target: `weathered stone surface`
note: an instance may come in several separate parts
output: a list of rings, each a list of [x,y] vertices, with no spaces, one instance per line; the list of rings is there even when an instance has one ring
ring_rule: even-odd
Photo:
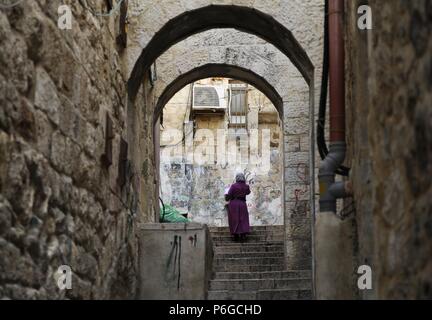
[[[6,199],[4,199],[0,194],[0,236],[2,236],[8,232],[12,225],[13,213],[12,209],[10,205]]]
[[[431,1],[404,2],[387,0],[369,2],[373,12],[373,31],[359,32],[355,25],[357,18],[355,10],[362,1],[349,1],[347,9],[348,29],[347,45],[348,87],[347,98],[348,117],[347,122],[349,144],[348,165],[352,167],[352,177],[356,214],[357,239],[355,244],[358,248],[355,258],[358,264],[367,264],[372,267],[374,274],[373,290],[358,293],[362,298],[431,299],[431,238],[430,225],[432,209],[430,200],[432,192],[431,178],[432,173],[431,124],[431,57],[432,43],[430,35],[431,15]]]
[[[253,150],[252,138],[247,142],[246,153],[242,153],[242,165],[238,162],[231,160],[226,165],[227,155],[231,152],[224,149],[224,141],[219,130],[228,134],[224,130],[228,125],[228,118],[226,114],[209,116],[194,115],[196,130],[207,130],[214,138],[202,143],[196,139],[194,143],[195,157],[197,157],[197,146],[207,146],[206,150],[214,159],[210,162],[203,165],[196,163],[188,163],[186,156],[182,151],[187,149],[187,143],[183,136],[191,137],[188,129],[183,128],[189,101],[189,93],[191,89],[190,84],[176,94],[165,107],[163,115],[164,123],[161,135],[161,153],[162,157],[161,170],[161,194],[164,202],[171,205],[185,213],[189,213],[188,218],[195,222],[204,223],[213,226],[228,226],[227,214],[225,209],[224,190],[231,185],[237,171],[241,167],[247,174],[248,182],[251,186],[251,193],[248,197],[250,220],[251,225],[270,225],[283,223],[282,196],[282,169],[283,165],[281,148],[282,144],[280,123],[277,111],[268,99],[254,87],[249,86],[247,92],[247,99],[249,103],[248,122],[248,128],[258,130],[261,134],[264,130],[268,130],[270,134],[269,145],[264,147],[269,149],[269,158],[264,158],[264,165],[260,159],[256,162],[252,155],[258,154],[259,150]],[[213,81],[221,93],[228,89],[228,79],[220,79]],[[199,84],[213,83],[211,80],[201,80]],[[219,104],[224,105],[228,103],[225,98],[221,99]],[[242,150],[236,148],[235,155],[239,154]],[[174,132],[181,134],[177,137],[172,137]],[[179,149],[172,146],[178,144]]]
[[[51,79],[46,71],[40,67],[36,67],[35,86],[35,93],[34,100],[35,106],[45,112],[53,123],[57,125],[59,124],[59,112],[61,107],[61,103],[56,93],[57,90],[55,85]]]
[[[126,119],[124,108],[125,98],[124,74],[115,43],[115,36],[109,26],[114,23],[114,17],[104,20],[94,17],[77,2],[67,1],[73,12],[73,29],[61,31],[57,26],[59,2],[26,1],[12,8],[0,10],[0,261],[0,298],[23,299],[77,299],[115,296],[120,299],[134,297],[136,286],[136,276],[130,264],[136,264],[136,252],[132,255],[119,249],[125,243],[126,223],[118,223],[113,213],[125,218],[131,194],[137,194],[135,186],[122,191],[115,187],[107,189],[108,182],[117,178],[118,166],[110,173],[104,172],[100,159],[105,150],[105,120],[107,112],[113,121],[113,130],[117,136],[123,135]],[[60,265],[71,265],[76,272],[73,277],[73,292],[65,293],[58,289],[54,276]],[[127,287],[112,294],[110,285],[127,273],[132,281],[121,284]],[[108,273],[102,269],[102,258],[112,271]],[[112,198],[119,199],[116,207],[111,206]],[[104,246],[112,242],[111,250],[104,251]],[[142,129],[137,127],[135,133],[140,134]],[[134,241],[134,237],[129,237],[128,241]]]

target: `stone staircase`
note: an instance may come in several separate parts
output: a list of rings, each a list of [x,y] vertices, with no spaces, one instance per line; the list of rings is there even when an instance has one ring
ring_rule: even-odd
[[[218,228],[214,227],[210,228],[215,254],[213,264],[213,278],[210,282],[208,296],[208,300],[285,300],[312,299],[311,282],[311,272],[306,270],[296,271],[285,271],[284,264],[283,226],[258,226],[252,227],[252,231],[245,243],[234,242],[227,227]]]

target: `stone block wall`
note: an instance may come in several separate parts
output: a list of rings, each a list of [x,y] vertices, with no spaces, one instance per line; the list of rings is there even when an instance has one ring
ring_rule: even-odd
[[[360,292],[361,298],[398,299],[432,298],[432,207],[430,198],[432,194],[432,110],[432,61],[430,53],[432,49],[431,29],[432,21],[432,2],[425,0],[412,1],[386,0],[346,1],[347,55],[347,94],[349,158],[347,164],[352,167],[352,178],[355,196],[357,244],[356,265],[369,264],[373,271],[373,290]],[[371,6],[373,17],[373,29],[361,31],[357,27],[357,6],[366,3]]]
[[[41,1],[25,1],[11,9],[0,9],[0,257],[0,298],[31,299],[83,299],[132,298],[136,293],[137,250],[134,227],[140,213],[139,189],[135,167],[142,165],[133,162],[138,158],[129,156],[124,175],[118,173],[124,162],[119,159],[121,138],[130,143],[137,131],[126,134],[127,113],[132,118],[140,118],[139,110],[127,110],[126,79],[122,70],[122,57],[116,42],[115,18],[95,17],[77,1]],[[57,270],[62,264],[72,267],[72,290],[59,291],[55,277]],[[62,4],[70,5],[73,16],[72,30],[61,30],[57,27],[58,7]],[[100,159],[105,152],[107,115],[112,119],[112,165],[108,167]],[[98,2],[92,9],[96,11],[106,11],[105,2]],[[119,186],[119,176],[125,177],[125,187]]]
[[[145,300],[206,300],[209,284],[213,274],[212,263],[214,253],[210,234],[207,225],[192,223],[179,224],[145,224],[140,229],[140,248],[142,249],[140,257],[140,289],[139,298]]]

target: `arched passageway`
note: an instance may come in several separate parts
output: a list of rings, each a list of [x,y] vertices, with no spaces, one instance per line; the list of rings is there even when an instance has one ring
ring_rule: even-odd
[[[164,205],[174,207],[187,216],[190,221],[206,224],[213,227],[228,227],[227,213],[224,200],[224,191],[230,187],[238,171],[243,171],[252,192],[248,197],[249,221],[251,226],[283,226],[283,145],[282,122],[272,100],[255,86],[246,81],[246,77],[241,79],[232,77],[220,76],[217,65],[210,66],[206,65],[184,75],[183,79],[194,79],[183,86],[182,81],[174,81],[180,88],[164,106],[163,111],[160,115],[160,162],[159,176],[160,196]],[[238,73],[233,70],[222,74],[234,75]],[[210,74],[213,76],[201,78],[200,74]],[[192,72],[197,70],[196,77],[190,78]],[[275,97],[277,103],[281,104],[281,98]],[[270,91],[275,89],[266,84]],[[220,70],[225,70],[226,66],[222,65]],[[166,92],[174,87],[170,86]],[[239,70],[243,73],[248,71]]]
[[[255,64],[251,64],[248,70],[246,64],[241,67],[237,65],[230,65],[223,63],[216,63],[204,64],[194,68],[192,63],[191,69],[175,78],[161,75],[161,83],[156,84],[157,100],[154,116],[154,122],[156,122],[164,106],[174,94],[186,85],[196,80],[209,77],[229,77],[248,82],[267,95],[278,111],[282,123],[286,122],[292,126],[298,120],[301,114],[306,124],[306,131],[300,134],[303,142],[308,140],[307,124],[309,120],[307,96],[303,102],[299,101],[292,102],[289,98],[289,93],[286,92],[290,76],[284,73],[285,69],[277,70],[260,66],[259,60]],[[310,243],[311,236],[310,231],[311,217],[303,205],[308,203],[309,189],[305,190],[304,180],[301,176],[305,167],[309,167],[308,159],[304,158],[309,148],[304,143],[300,149],[295,149],[291,146],[293,137],[299,137],[298,133],[291,135],[287,132],[283,134],[284,148],[289,149],[284,151],[284,171],[291,175],[284,174],[284,183],[285,187],[283,192],[284,204],[283,208],[286,231],[289,235],[286,240],[287,248],[286,260],[288,268],[297,269],[306,269],[310,267],[311,260]],[[164,67],[168,70],[174,69],[179,60],[175,60]],[[156,158],[155,163],[159,166],[160,162],[158,149],[155,153]],[[260,70],[262,74],[258,75],[252,69]],[[298,190],[304,193],[299,197]],[[255,60],[253,60],[245,59],[247,63]],[[296,108],[291,106],[297,102]],[[290,113],[295,116],[290,119]],[[239,65],[243,61],[236,61]],[[286,95],[283,99],[280,94]],[[155,143],[159,142],[157,137]],[[160,170],[158,166],[157,173]]]
[[[312,231],[315,202],[314,184],[315,170],[315,158],[313,137],[314,133],[314,66],[304,50],[294,37],[290,31],[272,17],[257,10],[246,7],[213,5],[186,12],[172,19],[161,28],[148,43],[143,50],[134,67],[128,82],[129,97],[130,101],[134,101],[142,82],[148,75],[150,68],[157,58],[172,46],[192,35],[214,28],[233,28],[258,36],[272,44],[288,58],[301,74],[308,87],[308,99],[306,125],[308,131],[297,134],[298,146],[291,150],[292,157],[286,158],[285,168],[291,171],[292,180],[285,185],[284,193],[290,192],[291,198],[286,204],[290,206],[289,210],[284,209],[285,219],[286,252],[290,253],[286,258],[287,266],[292,269],[307,269],[312,267]],[[181,75],[167,86],[166,97],[160,100],[153,109],[153,125],[157,122],[158,114],[169,96],[173,95],[176,87],[189,83]],[[247,77],[247,69],[236,68],[237,78],[262,86],[263,82],[263,76]],[[232,77],[231,70],[225,66],[220,65],[206,76],[228,76]],[[281,99],[274,104],[282,114],[286,108],[285,103],[290,103]],[[192,71],[187,71],[188,76],[205,77],[203,69]],[[153,143],[159,139],[158,133],[154,129],[153,136]],[[155,158],[155,171],[159,172],[159,159]],[[156,83],[154,88],[148,90],[153,94],[158,92]],[[286,132],[295,131],[297,125],[292,125]],[[266,89],[270,98],[274,91]],[[287,92],[279,93],[279,97],[287,96]],[[284,147],[289,149],[290,145],[284,143]],[[309,145],[306,149],[299,145]],[[156,157],[160,151],[155,150]],[[158,96],[154,97],[158,101]]]
[[[163,108],[170,99],[181,89],[188,84],[201,79],[213,77],[218,77],[233,78],[251,84],[267,96],[276,108],[278,110],[280,118],[283,119],[283,101],[280,95],[271,84],[267,82],[267,80],[252,71],[235,65],[219,64],[206,64],[181,75],[167,86],[159,98],[154,113],[154,123],[158,119]]]
[[[312,86],[314,78],[314,66],[304,50],[289,30],[272,17],[257,10],[248,7],[219,5],[212,5],[205,7],[185,12],[167,22],[154,36],[143,50],[134,67],[128,82],[129,95],[133,100],[140,86],[144,75],[156,59],[171,46],[180,41],[194,34],[216,28],[233,28],[256,35],[271,43],[287,56],[302,74],[307,83]]]
[[[156,1],[146,0],[114,1],[63,1],[64,16],[59,12],[58,1],[2,1],[0,16],[0,175],[0,299],[130,299],[138,297],[138,277],[149,273],[139,271],[138,257],[144,252],[151,254],[146,260],[157,271],[166,272],[167,260],[156,263],[158,257],[169,257],[171,253],[143,247],[138,241],[143,225],[154,225],[157,207],[154,149],[154,113],[158,97],[179,77],[205,64],[234,65],[254,72],[274,88],[283,101],[285,130],[289,139],[284,148],[291,155],[285,165],[289,177],[297,177],[297,164],[313,163],[314,116],[308,118],[304,112],[313,114],[314,83],[319,87],[324,42],[341,57],[344,46],[346,59],[340,59],[340,71],[345,71],[345,80],[334,86],[342,103],[344,83],[346,88],[346,139],[349,145],[344,165],[352,169],[346,185],[353,197],[336,213],[333,198],[331,212],[318,225],[324,233],[317,232],[317,265],[329,271],[321,274],[317,289],[328,298],[349,299],[422,299],[431,297],[431,211],[431,142],[431,72],[430,1],[366,1],[328,1],[339,9],[325,11],[323,0],[196,0]],[[239,33],[250,33],[273,44],[293,61],[310,87],[310,104],[302,104],[273,80],[286,72],[268,60],[269,68],[255,69],[255,63],[234,64],[236,54],[254,48],[244,40],[242,48],[226,48],[237,43],[226,41],[226,31],[218,28],[237,28]],[[306,196],[296,180],[286,184],[285,247],[293,255],[287,264],[294,269],[303,266],[301,253],[310,253],[310,240],[297,235],[311,231],[302,222],[310,216],[297,211],[298,203],[313,202],[314,189]],[[175,53],[160,63],[175,67],[170,74],[158,67],[160,78],[152,77],[148,67],[175,43],[187,47],[186,40],[204,30],[215,32],[205,41],[196,40],[196,44],[225,47],[216,54],[199,59],[199,53],[179,58]],[[183,276],[196,273],[200,258],[181,266],[174,263],[173,281],[172,293],[191,288],[193,282]],[[71,268],[72,290],[59,290],[57,273],[67,265]],[[365,272],[365,290],[358,289],[358,279],[351,274],[359,265]],[[165,286],[164,278],[146,290],[151,299],[155,290]],[[326,41],[324,16],[329,17],[329,35],[337,41]],[[359,17],[366,22],[373,30],[357,28]],[[389,33],[395,26],[412,32]],[[317,180],[311,166],[309,172],[310,184]],[[243,273],[250,280],[250,264],[244,263],[247,267]],[[298,114],[296,121],[286,121],[293,112]],[[373,14],[358,15],[361,8]],[[192,65],[185,62],[188,58],[196,62]],[[73,31],[67,31],[70,21]]]

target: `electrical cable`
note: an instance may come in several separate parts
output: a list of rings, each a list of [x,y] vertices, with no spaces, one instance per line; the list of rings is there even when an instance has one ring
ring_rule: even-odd
[[[319,112],[317,124],[317,138],[318,150],[322,159],[326,159],[325,158],[329,151],[326,145],[324,130],[325,130],[326,107],[327,103],[328,84],[329,70],[329,46],[328,23],[328,0],[325,0],[325,8],[324,31],[324,39],[323,64],[322,75],[321,92],[320,99]]]

